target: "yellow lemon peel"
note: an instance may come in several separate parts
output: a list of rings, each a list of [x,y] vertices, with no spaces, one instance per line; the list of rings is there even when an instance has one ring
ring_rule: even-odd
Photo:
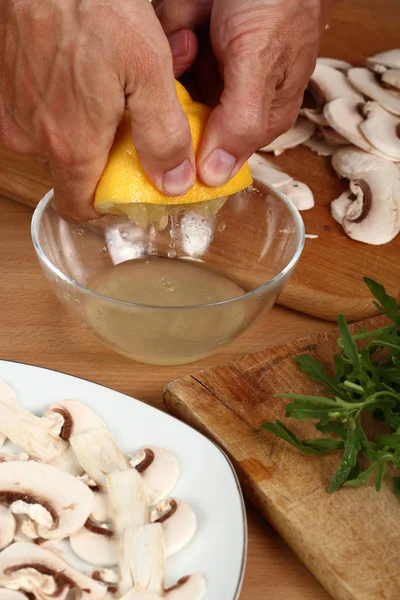
[[[176,213],[180,207],[184,210],[184,205],[197,205],[191,208],[201,208],[207,207],[210,201],[219,199],[209,204],[215,204],[215,213],[222,203],[217,201],[244,189],[252,184],[252,177],[247,162],[229,182],[218,188],[209,187],[197,180],[190,191],[180,197],[172,197],[164,194],[155,187],[144,172],[139,161],[132,139],[129,115],[126,115],[118,130],[114,143],[111,149],[108,161],[96,190],[94,206],[99,213],[126,214],[135,221],[139,203],[143,207],[141,225],[151,222],[151,205],[157,205],[159,209],[164,206],[164,215]],[[188,118],[195,152],[196,153],[199,145],[201,136],[211,111],[208,107],[193,101],[187,91],[180,83],[176,81],[176,87],[179,100]],[[154,210],[158,217],[163,211]],[[214,212],[210,205],[209,212]]]

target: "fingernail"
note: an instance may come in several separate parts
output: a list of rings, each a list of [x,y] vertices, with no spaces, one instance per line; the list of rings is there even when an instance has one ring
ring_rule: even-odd
[[[208,185],[212,187],[218,187],[223,185],[231,178],[237,160],[234,156],[222,149],[216,149],[204,160],[202,167],[202,180]]]
[[[186,30],[182,30],[172,34],[169,38],[169,41],[173,57],[174,56],[181,56],[187,54],[188,48],[188,36]]]
[[[165,193],[172,196],[177,196],[185,194],[192,186],[194,182],[194,172],[188,158],[177,167],[165,173],[163,180],[163,188]]]

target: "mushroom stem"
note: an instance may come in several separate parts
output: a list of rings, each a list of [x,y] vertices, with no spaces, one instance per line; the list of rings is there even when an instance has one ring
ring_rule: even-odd
[[[139,473],[134,469],[129,469],[124,471],[107,475],[107,487],[112,509],[115,533],[119,536],[129,527],[139,527],[149,522],[149,505],[145,485]]]
[[[162,595],[164,587],[165,573],[165,559],[163,533],[161,524],[155,523],[145,525],[141,527],[132,527],[124,531],[121,542],[119,573],[119,590],[121,594],[125,594],[133,588],[136,591],[148,590],[157,594]]]

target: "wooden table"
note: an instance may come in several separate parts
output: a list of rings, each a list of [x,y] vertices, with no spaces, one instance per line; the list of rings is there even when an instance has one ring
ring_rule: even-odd
[[[30,237],[31,209],[0,197],[0,359],[7,359],[55,369],[94,381],[145,401],[161,409],[163,387],[170,381],[193,371],[226,361],[230,358],[333,326],[332,324],[281,308],[276,307],[232,345],[217,355],[192,365],[173,367],[157,367],[140,365],[113,353],[94,339],[66,313],[47,284],[35,256]],[[249,533],[249,552],[247,569],[241,600],[327,600],[331,598],[285,544],[252,507],[248,505]]]

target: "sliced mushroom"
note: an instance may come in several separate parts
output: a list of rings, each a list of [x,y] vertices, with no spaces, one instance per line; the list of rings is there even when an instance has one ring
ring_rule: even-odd
[[[160,503],[151,513],[151,521],[157,523],[161,523],[163,529],[166,557],[170,556],[178,552],[188,544],[192,539],[196,531],[196,515],[189,505],[177,499],[171,498]]]
[[[0,432],[4,435],[12,442],[21,448],[33,458],[45,462],[49,462],[59,457],[67,448],[68,444],[59,437],[58,433],[54,429],[54,423],[51,419],[40,418],[21,408],[5,402],[0,402]]]
[[[109,593],[114,595],[117,591],[118,577],[118,572],[108,568],[103,568],[101,569],[96,569],[91,573],[91,577],[96,581],[98,581],[106,585]]]
[[[68,536],[82,528],[89,516],[93,500],[93,495],[89,488],[72,476],[57,469],[53,466],[32,461],[26,462],[9,462],[0,464],[0,503],[11,507],[12,512],[27,514],[36,523],[38,536],[47,540],[59,540]]]
[[[328,126],[328,123],[322,112],[322,107],[318,109],[310,108],[302,108],[300,111],[300,115],[304,116],[310,121],[315,124],[319,126]]]
[[[322,127],[321,132],[325,140],[330,144],[335,146],[339,146],[348,145],[348,140],[332,128],[330,127]]]
[[[118,536],[122,535],[123,531],[132,526],[137,527],[141,526],[149,522],[149,502],[144,481],[138,472],[134,469],[129,469],[124,471],[113,473],[107,476],[107,487],[113,514],[114,530]]]
[[[400,206],[400,181],[398,177],[390,177],[386,172],[370,171],[365,173],[360,173],[356,179],[351,180],[350,187],[354,199],[347,210],[342,222],[343,227],[348,236],[355,240],[374,245],[381,245],[389,242],[396,237],[400,230],[400,219],[398,211]]]
[[[92,490],[93,494],[93,504],[91,514],[90,516],[92,520],[99,522],[111,522],[112,518],[112,509],[108,493],[100,488],[95,488]]]
[[[192,575],[180,579],[176,586],[166,591],[165,598],[168,600],[202,600],[204,597],[206,589],[206,584],[204,578],[200,575]]]
[[[302,144],[315,153],[319,156],[332,156],[338,147],[327,142],[324,138],[314,136]]]
[[[336,99],[345,97],[355,99],[359,101],[363,100],[362,95],[349,82],[345,75],[335,68],[321,64],[317,64],[309,82],[308,89],[313,96],[317,104],[318,108],[322,108],[326,103]]]
[[[4,379],[0,379],[0,402],[4,402],[10,404],[17,405],[17,400],[16,395],[14,391]],[[1,449],[6,440],[6,436],[2,433],[0,433],[0,447]]]
[[[119,590],[121,594],[125,594],[133,589],[136,591],[148,590],[160,595],[163,595],[165,575],[165,557],[162,524],[156,523],[145,525],[141,527],[132,527],[124,531],[121,541],[119,569]]]
[[[361,108],[362,115],[366,119],[360,124],[360,128],[366,139],[377,149],[381,152],[393,158],[393,160],[400,161],[400,119],[384,109],[376,102],[371,101],[364,104]]]
[[[331,214],[335,221],[342,225],[344,219],[354,200],[354,196],[351,191],[348,190],[339,197],[331,202]]]
[[[371,171],[378,171],[382,173],[387,173],[389,177],[396,177],[398,172],[396,167],[393,163],[360,150],[352,146],[349,146],[338,149],[332,157],[332,165],[337,174],[341,177],[349,179],[357,178],[359,174]]]
[[[107,474],[127,469],[129,465],[128,461],[125,456],[112,437],[107,427],[103,426],[84,433],[81,433],[71,436],[70,442],[80,463],[87,474],[101,487],[105,487]]]
[[[255,152],[252,156],[249,161],[250,166],[253,177],[258,180],[267,185],[272,185],[288,197],[299,210],[308,210],[314,206],[314,197],[312,192],[308,186],[300,182],[293,180],[293,178],[275,167],[273,163]]]
[[[348,139],[351,143],[364,150],[381,158],[394,161],[394,158],[381,152],[370,143],[361,131],[361,126],[364,122],[364,118],[361,109],[360,103],[350,98],[340,98],[327,104],[324,110],[324,113],[330,125],[339,133]]]
[[[400,115],[400,91],[398,91],[386,88],[381,85],[374,74],[366,68],[353,68],[348,73],[348,77],[351,83],[364,94],[377,102],[388,111],[396,115]]]
[[[138,592],[134,589],[133,589],[123,596],[122,596],[120,600],[162,600],[163,596],[161,596],[153,592],[147,591],[142,591]]]
[[[65,598],[71,590],[78,591],[82,600],[103,600],[107,591],[106,587],[74,569],[55,553],[51,551],[33,544],[28,544],[19,542],[13,544],[0,553],[0,585],[11,590],[23,590],[29,593],[33,593],[37,598]]]
[[[395,49],[376,54],[372,57],[367,58],[366,63],[369,68],[378,73],[382,73],[388,69],[393,69],[400,68],[400,49]]]
[[[250,158],[248,162],[253,178],[257,179],[262,182],[276,187],[291,182],[293,178],[279,169],[269,160],[265,157],[255,152]]]
[[[396,69],[390,69],[383,73],[381,79],[382,82],[398,90],[400,90],[400,68]]]
[[[90,520],[88,520],[80,531],[70,536],[70,542],[72,549],[78,557],[89,564],[100,567],[110,567],[118,564],[119,548],[119,540],[109,528],[103,525],[97,524]]]
[[[30,456],[26,453],[21,453],[15,454],[11,453],[1,452],[0,455],[0,463],[7,462],[13,462],[18,461],[16,462],[28,461]]]
[[[150,505],[156,504],[170,494],[177,482],[179,475],[179,464],[175,455],[168,450],[154,446],[147,446],[140,449],[137,455],[132,458],[130,463],[141,475],[145,484]]]
[[[2,550],[12,543],[16,532],[16,520],[14,516],[9,509],[4,506],[0,505],[0,550]]]
[[[27,596],[25,594],[18,591],[14,591],[4,588],[0,588],[0,600],[27,600]]]
[[[297,181],[293,180],[293,181],[279,187],[279,191],[286,195],[289,199],[296,207],[299,211],[303,211],[311,209],[315,205],[314,196],[312,190],[304,183]]]
[[[69,441],[72,435],[84,433],[96,428],[105,426],[104,421],[93,411],[87,406],[81,402],[74,400],[65,400],[56,404],[52,404],[47,406],[43,414],[44,417],[51,418],[56,414],[62,416],[62,421],[59,436],[65,441]]]
[[[315,124],[310,122],[308,119],[300,117],[291,129],[276,139],[268,145],[260,149],[263,152],[274,152],[275,156],[279,156],[286,150],[297,146],[303,143],[313,135],[315,131]]]
[[[319,57],[317,60],[317,64],[327,66],[343,72],[345,73],[352,67],[351,63],[348,62],[343,60],[333,58]]]

